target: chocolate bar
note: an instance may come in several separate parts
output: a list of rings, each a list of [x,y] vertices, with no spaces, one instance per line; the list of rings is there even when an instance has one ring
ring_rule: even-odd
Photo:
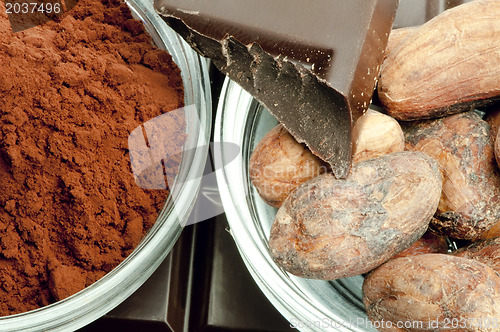
[[[377,80],[381,63],[398,4],[398,0],[252,0],[155,0],[155,9],[171,27],[202,55],[210,58],[216,67],[250,93],[260,102],[283,124],[296,140],[307,145],[312,152],[330,164],[337,179],[346,177],[350,169],[352,154],[351,130],[354,122],[368,108]]]

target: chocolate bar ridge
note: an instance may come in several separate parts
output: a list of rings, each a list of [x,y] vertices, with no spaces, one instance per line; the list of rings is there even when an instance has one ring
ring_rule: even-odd
[[[337,45],[321,44],[321,38],[317,36],[309,41],[305,36],[289,37],[284,26],[247,26],[219,17],[213,17],[204,14],[204,6],[218,4],[235,6],[239,1],[217,0],[213,1],[157,0],[154,6],[169,26],[177,32],[200,54],[211,59],[216,67],[250,93],[276,117],[298,141],[307,145],[313,153],[329,163],[335,176],[344,179],[350,170],[352,152],[351,129],[354,122],[368,107],[375,87],[381,61],[397,6],[397,0],[359,0],[357,6],[347,5],[341,0],[315,0],[327,4],[335,4],[344,9],[361,8],[364,12],[360,24],[367,25],[359,28],[347,27],[340,31],[332,31],[331,34],[347,33],[349,29],[356,29],[356,38],[350,40],[351,36],[347,34],[336,39]],[[274,0],[267,2],[268,6],[279,4],[293,5],[299,1]],[[258,1],[261,5],[266,6],[266,2]],[[349,50],[342,49],[344,43]]]

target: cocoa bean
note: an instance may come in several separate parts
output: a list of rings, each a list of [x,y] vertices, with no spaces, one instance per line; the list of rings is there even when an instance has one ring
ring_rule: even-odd
[[[490,127],[476,112],[472,111],[438,119],[408,123],[402,126],[405,133],[406,145],[407,150],[424,152],[435,159],[438,163],[443,176],[443,191],[436,215],[430,226],[445,236],[461,239],[474,240],[478,238],[500,220],[500,173],[496,164],[490,134]]]
[[[390,33],[387,46],[384,55],[386,59],[391,53],[395,51],[400,44],[410,33],[414,32],[417,28],[418,27],[404,27],[402,28],[392,29]]]
[[[381,266],[368,275],[363,284],[363,301],[365,305],[368,317],[375,322],[385,321],[384,327],[379,331],[439,331],[443,330],[458,331],[498,331],[500,315],[500,276],[492,269],[486,265],[474,260],[442,254],[426,254],[410,257],[399,258],[391,260]],[[397,324],[408,323],[402,329],[396,329]]]
[[[366,273],[384,262],[397,253],[407,248],[422,236],[426,230],[430,219],[436,210],[440,195],[442,181],[436,162],[428,156],[418,152],[399,152],[372,159],[355,164],[347,179],[335,179],[331,173],[323,174],[305,183],[292,192],[278,211],[272,226],[269,244],[271,255],[276,263],[291,273],[303,277],[317,279],[333,279]]]
[[[487,112],[486,113],[484,118],[487,123],[491,125],[491,135],[494,141],[495,141],[500,127],[500,106],[498,106],[492,109],[491,109]]]
[[[475,242],[452,253],[454,256],[462,257],[479,261],[487,265],[493,269],[500,274],[500,237],[492,238]]]
[[[354,147],[353,156],[353,164],[361,161],[370,159],[394,152],[399,152],[404,150],[404,135],[400,125],[396,120],[389,116],[374,110],[370,109],[359,118],[354,125],[352,134]]]
[[[424,233],[425,234],[408,248],[404,250],[392,257],[392,259],[431,253],[442,253],[444,254],[448,252],[448,244],[446,238],[429,230]]]
[[[287,131],[282,125],[278,125],[265,135],[265,136],[258,144],[252,153],[249,164],[249,172],[251,181],[257,190],[261,198],[269,205],[275,207],[279,207],[290,193],[301,184],[311,179],[324,172],[328,169],[327,164],[312,154],[306,146],[297,142]]]
[[[497,135],[495,142],[494,150],[495,156],[497,163],[498,166],[500,166],[500,131]]]
[[[500,48],[497,43],[500,38],[500,2],[493,0],[477,0],[447,10],[419,27],[405,38],[385,60],[382,66],[378,89],[378,95],[388,114],[399,120],[427,119],[469,110],[473,107],[483,106],[498,98],[500,94]]]

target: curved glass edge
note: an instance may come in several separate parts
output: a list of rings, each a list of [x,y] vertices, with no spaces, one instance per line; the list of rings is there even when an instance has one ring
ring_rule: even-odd
[[[126,0],[133,13],[142,20],[148,33],[159,48],[166,49],[180,68],[185,90],[185,105],[196,105],[198,119],[187,119],[189,133],[196,133],[196,135],[189,135],[185,150],[190,151],[190,156],[183,155],[178,178],[195,179],[190,181],[176,181],[171,188],[176,194],[169,197],[154,226],[135,250],[117,267],[96,282],[80,292],[54,304],[31,311],[10,316],[0,317],[0,331],[6,332],[10,331],[14,332],[39,330],[62,331],[75,330],[88,324],[113,309],[139,288],[153,273],[171,250],[179,236],[193,206],[200,187],[201,179],[191,176],[200,172],[197,168],[203,169],[208,152],[208,144],[210,136],[212,115],[210,85],[207,62],[186,44],[183,39],[170,29],[154,11],[151,2],[146,0]],[[173,196],[177,197],[174,202],[169,198]],[[168,41],[166,45],[164,38]]]
[[[362,281],[361,276],[333,281],[308,280],[290,275],[278,267],[273,261],[268,252],[267,241],[271,224],[276,210],[268,206],[261,200],[249,181],[247,168],[249,155],[262,133],[255,133],[255,115],[263,110],[250,95],[235,83],[227,79],[223,86],[217,112],[213,138],[217,142],[229,142],[237,144],[241,147],[241,154],[233,161],[228,163],[223,149],[216,151],[214,157],[222,167],[216,173],[221,197],[232,234],[244,263],[258,285],[270,301],[287,320],[301,331],[377,331],[372,328],[359,326],[357,318],[361,318],[367,324],[367,318],[359,298]],[[278,123],[272,116],[263,114],[264,127],[272,128]]]

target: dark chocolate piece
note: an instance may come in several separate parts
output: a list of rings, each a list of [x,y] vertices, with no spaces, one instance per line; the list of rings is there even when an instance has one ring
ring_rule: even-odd
[[[164,20],[201,54],[207,57],[225,74],[243,87],[265,106],[290,132],[300,142],[306,143],[313,152],[332,166],[333,172],[338,179],[348,175],[352,156],[351,129],[354,122],[369,106],[379,73],[379,69],[397,7],[398,0],[316,0],[312,1],[296,0],[155,0],[155,9],[163,16]]]

